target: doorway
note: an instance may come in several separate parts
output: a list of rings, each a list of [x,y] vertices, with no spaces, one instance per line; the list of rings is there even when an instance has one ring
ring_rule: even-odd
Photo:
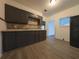
[[[54,38],[55,34],[55,27],[54,20],[50,20],[48,23],[48,35],[47,33],[48,37]]]

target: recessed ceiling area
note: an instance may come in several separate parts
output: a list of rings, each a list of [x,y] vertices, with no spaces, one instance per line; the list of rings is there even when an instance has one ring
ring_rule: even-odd
[[[56,4],[52,6],[49,5],[50,1],[51,0],[14,0],[17,2],[29,7],[33,9],[43,13],[45,16],[49,16],[56,13],[64,10],[79,4],[79,0],[56,0]],[[46,8],[47,12],[44,11]]]

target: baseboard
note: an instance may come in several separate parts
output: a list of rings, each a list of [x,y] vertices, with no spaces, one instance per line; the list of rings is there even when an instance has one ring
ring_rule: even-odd
[[[66,39],[63,40],[64,39],[54,38],[60,40],[61,40],[68,42],[70,42],[70,40],[64,40]]]

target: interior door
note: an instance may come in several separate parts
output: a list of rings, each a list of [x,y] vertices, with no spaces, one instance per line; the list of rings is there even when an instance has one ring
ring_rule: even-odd
[[[75,47],[79,47],[79,16],[73,16],[75,17],[71,17],[71,21],[70,28],[70,45],[71,45]]]

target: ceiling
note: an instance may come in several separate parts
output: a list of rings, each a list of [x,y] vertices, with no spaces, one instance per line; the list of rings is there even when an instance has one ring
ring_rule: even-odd
[[[17,2],[29,7],[43,13],[45,16],[49,16],[56,13],[69,8],[74,6],[78,4],[79,4],[79,0],[56,0],[56,4],[52,6],[49,6],[50,0],[14,0]],[[47,12],[44,12],[44,9],[47,9]]]

